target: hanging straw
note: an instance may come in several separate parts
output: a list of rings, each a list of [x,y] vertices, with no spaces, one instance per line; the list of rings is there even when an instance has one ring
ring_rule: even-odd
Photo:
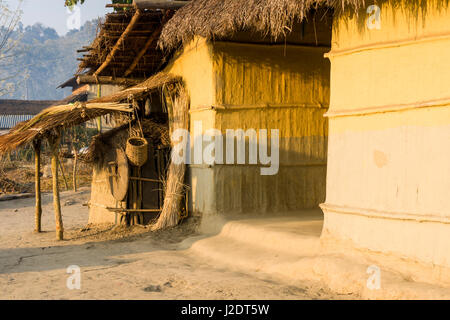
[[[176,164],[171,162],[169,166],[167,180],[165,184],[165,197],[163,207],[160,215],[157,221],[152,227],[153,231],[172,227],[177,225],[180,219],[182,206],[182,202],[186,188],[184,182],[186,167],[186,163]],[[173,105],[173,110],[170,125],[170,131],[172,132],[178,129],[188,129],[188,95],[183,86],[179,85],[178,88],[178,95],[175,99]]]

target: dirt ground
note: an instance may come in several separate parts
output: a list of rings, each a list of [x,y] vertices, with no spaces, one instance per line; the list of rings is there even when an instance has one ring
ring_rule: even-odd
[[[181,244],[183,239],[196,236],[196,220],[192,219],[171,230],[153,233],[142,227],[136,227],[132,229],[116,228],[112,225],[86,226],[88,215],[88,208],[82,205],[89,200],[89,188],[82,188],[79,193],[63,192],[62,197],[65,240],[61,242],[55,240],[52,198],[50,194],[43,195],[43,233],[33,233],[34,221],[34,198],[0,202],[0,299],[324,299],[357,298],[350,295],[342,296],[332,293],[319,283],[309,283],[293,286],[287,281],[283,282],[261,274],[245,273],[231,269],[219,263],[194,255]],[[69,290],[66,283],[69,276],[66,269],[72,265],[79,266],[81,271],[81,289]]]
[[[2,159],[0,162],[0,194],[17,193],[33,193],[35,188],[35,172],[34,163],[15,161],[9,162]],[[64,173],[63,175],[60,168],[58,178],[61,190],[73,190],[73,167],[72,160],[65,159],[63,163]],[[80,161],[77,167],[77,187],[83,187],[90,186],[92,178],[92,170],[91,166]],[[41,176],[41,188],[42,192],[52,192],[52,180],[50,166],[51,165],[43,163],[41,170],[48,173]]]

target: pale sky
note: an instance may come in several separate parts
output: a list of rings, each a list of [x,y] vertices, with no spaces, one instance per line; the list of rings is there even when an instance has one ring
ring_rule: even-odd
[[[23,0],[21,8],[23,12],[22,19],[24,26],[32,25],[39,22],[46,26],[54,28],[58,33],[60,35],[64,35],[69,31],[68,24],[73,27],[78,25],[75,13],[69,13],[67,8],[64,5],[65,0]],[[113,10],[109,8],[105,8],[106,4],[112,2],[109,0],[86,0],[84,4],[80,6],[80,21],[82,26],[87,21],[99,17],[103,17],[108,12]],[[20,2],[19,0],[4,0],[4,3],[7,3],[11,9],[16,8]]]

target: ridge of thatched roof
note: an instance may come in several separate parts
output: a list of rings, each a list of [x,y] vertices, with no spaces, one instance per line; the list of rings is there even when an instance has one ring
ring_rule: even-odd
[[[177,48],[180,44],[190,42],[196,35],[211,39],[229,36],[239,30],[250,29],[261,32],[275,39],[288,32],[295,21],[302,21],[311,9],[316,9],[321,6],[337,9],[350,5],[359,8],[365,4],[365,0],[244,0],[193,0],[189,4],[178,10],[172,18],[164,27],[159,40],[159,46],[164,49],[171,50]]]
[[[132,98],[136,99],[148,92],[155,90],[164,86],[181,82],[182,78],[169,73],[163,72],[159,72],[141,83],[132,87],[123,90],[114,94],[100,98],[94,99],[88,102],[91,103],[105,103],[118,102],[126,100]]]

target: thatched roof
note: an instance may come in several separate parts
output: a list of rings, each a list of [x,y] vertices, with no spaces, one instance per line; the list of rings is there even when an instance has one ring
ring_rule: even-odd
[[[30,143],[35,139],[39,139],[51,134],[57,133],[64,128],[80,124],[106,114],[124,112],[131,112],[132,110],[128,105],[110,104],[93,104],[87,105],[84,103],[78,102],[72,105],[64,105],[49,107],[30,120],[25,122],[20,123],[12,129],[10,133],[5,135],[0,136],[0,154],[6,153]]]
[[[311,9],[316,9],[320,7],[327,7],[335,9],[341,9],[346,6],[351,5],[357,8],[364,5],[365,0],[244,0],[193,0],[189,4],[178,10],[171,20],[164,26],[159,42],[159,47],[169,50],[177,48],[180,44],[189,42],[197,35],[210,39],[227,37],[240,30],[251,30],[258,31],[275,39],[287,33],[291,28],[294,22],[303,20]]]
[[[128,10],[107,14],[104,21],[99,27],[98,35],[91,44],[77,51],[85,53],[81,60],[77,76],[83,75],[78,79],[96,79],[88,81],[102,83],[102,78],[112,78],[122,82],[135,79],[142,80],[161,70],[166,60],[163,52],[156,46],[163,26],[173,15],[176,9],[162,10],[151,8],[129,6]],[[77,80],[82,82],[87,80]]]
[[[62,104],[45,109],[29,121],[18,124],[9,134],[0,136],[0,154],[9,152],[15,149],[31,143],[34,139],[39,139],[53,133],[55,133],[65,128],[77,125],[107,114],[132,112],[133,110],[127,100],[132,99],[138,99],[150,92],[158,89],[162,87],[181,82],[181,78],[167,73],[160,72],[138,85],[119,92],[112,95],[85,102],[77,102],[74,104]],[[72,99],[76,97],[70,96],[66,99]],[[126,102],[121,104],[122,101]]]
[[[152,91],[162,87],[181,82],[182,81],[181,77],[172,75],[173,74],[163,72],[159,72],[151,77],[140,84],[126,89],[111,95],[104,97],[96,99],[90,101],[90,103],[104,103],[119,102],[124,101],[130,99],[138,99],[142,96]]]

